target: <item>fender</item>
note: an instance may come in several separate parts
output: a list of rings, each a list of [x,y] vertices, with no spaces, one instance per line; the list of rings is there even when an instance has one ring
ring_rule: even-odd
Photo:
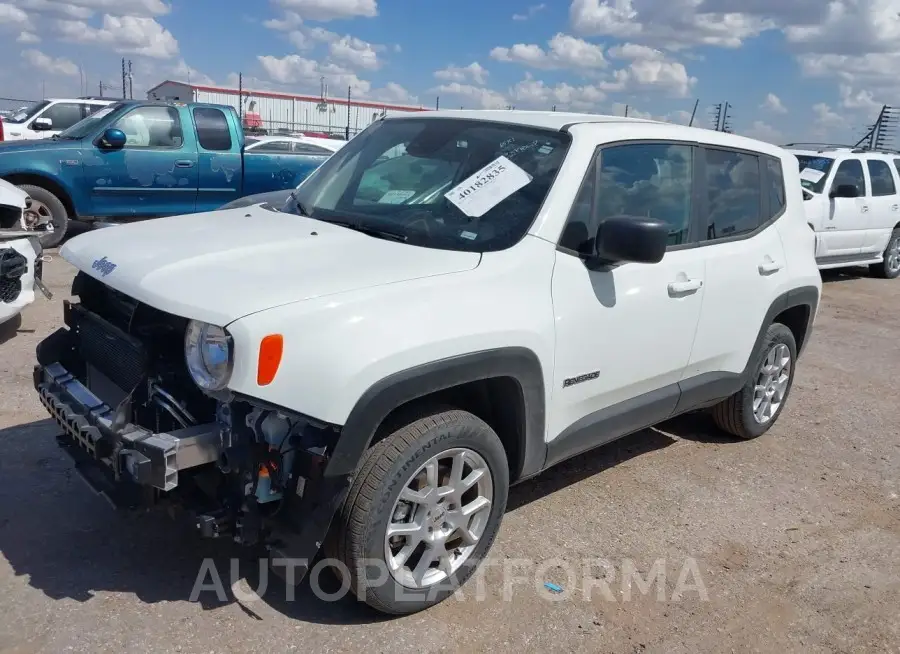
[[[524,432],[518,436],[519,461],[511,461],[511,478],[515,479],[532,475],[539,471],[544,460],[546,447],[544,437],[546,418],[545,396],[542,367],[536,353],[520,346],[481,351],[432,362],[393,374],[370,387],[357,401],[341,431],[341,436],[329,462],[329,473],[350,475],[354,473],[361,457],[369,446],[377,428],[393,409],[410,401],[469,382],[498,377],[510,377],[518,382],[524,402]]]

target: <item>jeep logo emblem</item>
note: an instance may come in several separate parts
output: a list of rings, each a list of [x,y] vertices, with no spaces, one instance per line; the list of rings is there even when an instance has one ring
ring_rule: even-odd
[[[102,277],[105,277],[116,269],[117,265],[111,262],[105,257],[94,261],[91,268],[98,271]]]

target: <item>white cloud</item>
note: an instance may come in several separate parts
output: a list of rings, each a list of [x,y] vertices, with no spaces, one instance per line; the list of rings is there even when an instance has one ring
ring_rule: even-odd
[[[28,14],[20,8],[8,3],[0,3],[0,27],[15,26],[19,28],[26,27],[30,25]]]
[[[597,69],[604,68],[609,64],[604,57],[602,47],[573,36],[562,33],[558,33],[548,41],[549,48],[545,50],[540,46],[532,44],[516,44],[511,47],[496,47],[489,52],[492,58],[499,61],[518,63],[535,68],[548,70],[565,68],[578,69]]]
[[[582,111],[594,109],[606,98],[605,93],[596,86],[591,85],[575,86],[565,83],[561,83],[554,85],[548,85],[541,80],[536,80],[530,75],[526,74],[525,79],[516,84],[510,91],[510,98],[514,101],[517,108],[530,108],[548,110],[554,105],[561,110],[571,110]]]
[[[839,89],[842,107],[855,110],[863,110],[874,118],[882,109],[882,103],[876,102],[872,92],[864,90],[855,90],[850,85],[844,84],[839,84]]]
[[[760,107],[771,112],[779,114],[785,114],[787,111],[779,97],[773,93],[769,93]]]
[[[79,75],[79,68],[75,63],[65,58],[54,58],[34,49],[30,49],[22,52],[22,57],[33,67],[45,73],[57,75],[74,76]]]
[[[40,38],[35,34],[27,31],[22,31],[17,39],[17,42],[27,44],[32,44],[40,42]]]
[[[329,45],[329,53],[334,60],[344,63],[355,69],[376,70],[382,66],[376,51],[384,48],[381,46],[377,46],[357,38],[348,35],[336,40],[331,41]]]
[[[496,91],[482,87],[467,84],[463,84],[456,82],[441,85],[431,90],[436,93],[453,96],[463,101],[461,106],[465,106],[465,104],[474,102],[475,108],[492,109],[499,109],[509,106],[509,102],[504,95]],[[450,102],[442,102],[443,105],[450,106]]]
[[[188,65],[183,58],[175,66],[170,69],[174,78],[180,80],[191,81],[189,83],[212,86],[217,84],[214,79],[198,70]]]
[[[120,53],[133,54],[162,59],[174,57],[180,51],[175,37],[151,17],[120,16],[103,15],[102,27],[96,28],[83,21],[58,20],[56,26],[63,40],[79,43],[94,44],[107,46]]]
[[[742,135],[770,143],[779,144],[784,142],[783,134],[777,129],[771,125],[761,120],[755,120],[749,128],[743,130],[739,130]]]
[[[524,21],[528,20],[532,18],[540,12],[546,9],[546,4],[542,3],[541,4],[533,5],[529,7],[525,12],[520,14],[518,13],[513,15],[512,17],[514,21]]]
[[[416,103],[418,98],[411,95],[409,91],[399,84],[394,82],[389,82],[382,88],[372,90],[369,94],[369,99],[375,100],[379,100],[390,103]]]
[[[607,54],[616,59],[630,59],[631,63],[625,68],[619,69],[614,72],[611,79],[600,82],[600,88],[609,92],[634,92],[642,90],[656,90],[668,93],[677,97],[685,97],[698,81],[695,77],[690,76],[682,63],[673,60],[661,51],[646,46],[630,43],[626,43],[609,49]]]
[[[298,85],[308,91],[314,89],[318,94],[320,85],[320,79],[324,76],[330,88],[335,92],[339,89],[345,89],[349,86],[353,94],[366,95],[371,89],[371,83],[358,77],[351,71],[334,63],[322,63],[295,55],[288,55],[281,58],[267,55],[256,57],[271,80],[280,84]]]
[[[278,4],[286,9],[295,11],[306,20],[323,21],[361,17],[374,17],[378,15],[377,0],[275,0]]]
[[[452,65],[434,72],[434,77],[440,80],[452,82],[458,82],[462,83],[470,80],[476,84],[481,85],[486,84],[489,73],[486,69],[477,62],[474,62],[464,67],[459,67]]]
[[[833,111],[829,105],[825,103],[816,103],[812,108],[814,115],[814,130],[819,133],[844,128],[848,125],[845,117]]]
[[[698,9],[704,0],[573,0],[570,9],[570,21],[576,33],[591,36],[607,36],[656,44],[671,49],[701,45],[735,48],[740,47],[745,39],[756,36],[767,29],[775,28],[775,23],[771,19],[734,12],[716,13],[699,13]]]
[[[78,19],[87,19],[99,11],[106,12],[111,12],[117,15],[142,16],[160,16],[169,14],[171,10],[170,4],[161,0],[17,0],[17,5],[28,11],[55,13]]]

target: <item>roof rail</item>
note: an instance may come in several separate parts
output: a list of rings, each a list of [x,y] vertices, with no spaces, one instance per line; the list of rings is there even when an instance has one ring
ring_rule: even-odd
[[[790,147],[805,146],[813,146],[817,148],[845,148],[852,149],[859,146],[852,145],[832,143],[801,142],[795,143],[788,143],[782,146],[786,148]]]
[[[114,98],[106,96],[93,96],[89,95],[87,96],[80,96],[76,99],[91,100],[117,100],[120,98]]]

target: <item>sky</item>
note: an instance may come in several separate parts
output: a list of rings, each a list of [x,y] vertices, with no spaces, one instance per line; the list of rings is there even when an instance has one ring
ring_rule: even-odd
[[[439,96],[441,107],[551,109],[623,114],[687,123],[698,99],[695,125],[711,126],[711,105],[729,102],[733,131],[776,143],[806,140],[855,143],[884,105],[900,101],[900,0],[433,0],[0,0],[0,98],[26,99],[99,94],[100,81],[109,87],[106,95],[121,94],[121,57],[133,62],[134,97],[145,97],[146,90],[166,79],[236,87],[239,72],[247,89],[319,94],[321,77],[325,76],[330,95],[344,97],[349,86],[355,98],[434,107]]]

